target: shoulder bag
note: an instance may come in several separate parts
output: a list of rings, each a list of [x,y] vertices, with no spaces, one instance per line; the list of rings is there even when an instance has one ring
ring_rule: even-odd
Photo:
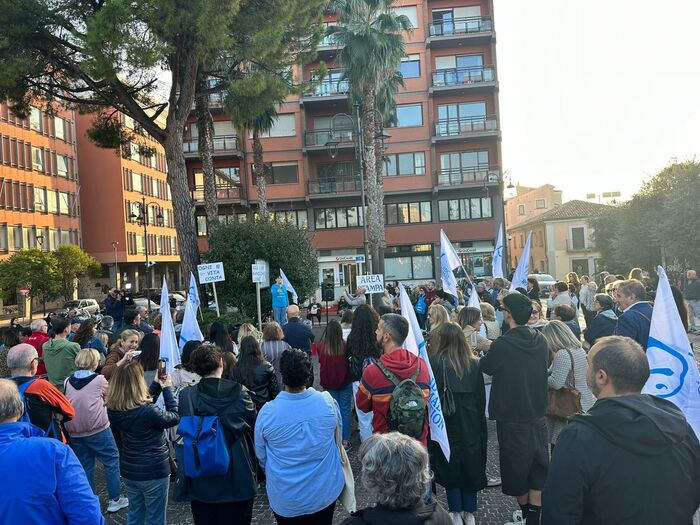
[[[442,411],[445,416],[449,416],[453,415],[456,411],[455,403],[454,398],[449,385],[448,377],[446,371],[446,367],[447,357],[442,360],[443,368],[443,391],[440,397]]]
[[[336,417],[335,440],[336,447],[340,458],[344,481],[344,487],[338,499],[348,512],[351,513],[357,511],[356,504],[354,478],[351,465],[347,453],[343,447],[342,438],[339,422],[340,422],[340,415],[336,410],[334,399],[327,391],[320,392]]]
[[[581,399],[581,393],[576,387],[575,371],[574,366],[574,361],[572,353],[569,349],[565,349],[569,356],[571,361],[571,368],[572,386],[562,388],[558,390],[550,390],[547,407],[545,411],[545,415],[553,418],[566,419],[577,413],[582,412]]]

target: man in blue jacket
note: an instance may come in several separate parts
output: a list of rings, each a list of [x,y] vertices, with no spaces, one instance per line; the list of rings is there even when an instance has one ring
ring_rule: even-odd
[[[288,294],[286,287],[282,282],[282,278],[279,276],[275,278],[275,283],[271,287],[272,303],[274,318],[279,324],[284,325],[287,323],[287,319],[286,310],[289,305]]]
[[[651,320],[653,309],[652,305],[646,301],[646,293],[644,285],[638,280],[633,279],[620,282],[615,292],[615,299],[621,312],[622,312],[618,319],[614,335],[629,337],[637,342],[646,351],[647,347]]]
[[[47,439],[43,431],[29,423],[17,422],[23,413],[24,405],[15,383],[6,379],[0,379],[0,470],[3,474],[0,478],[0,515],[2,523],[13,524],[28,523],[46,525],[104,525],[105,521],[101,513],[98,498],[93,493],[82,466],[73,452],[68,446],[54,439]]]
[[[295,305],[290,305],[287,309],[286,313],[289,319],[289,323],[283,325],[284,341],[293,348],[304,350],[308,355],[310,359],[312,355],[312,343],[315,337],[311,329],[301,321],[299,307]]]

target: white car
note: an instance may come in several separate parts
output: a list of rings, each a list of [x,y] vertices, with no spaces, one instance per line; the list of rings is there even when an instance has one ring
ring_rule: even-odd
[[[100,306],[95,299],[79,299],[66,302],[65,307],[56,312],[60,314],[67,315],[69,311],[73,309],[76,310],[79,316],[92,316],[100,313]]]
[[[546,274],[531,274],[527,277],[536,279],[539,285],[541,297],[548,297],[550,293],[554,288],[556,281],[552,275]]]
[[[135,298],[133,299],[134,303],[134,307],[137,307],[142,306],[147,308],[148,310],[148,299],[146,298]],[[157,310],[159,309],[159,305],[151,300],[150,303],[150,310]]]

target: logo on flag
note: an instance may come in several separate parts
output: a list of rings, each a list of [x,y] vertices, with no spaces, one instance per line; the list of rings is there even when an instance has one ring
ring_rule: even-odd
[[[504,278],[503,271],[503,223],[501,223],[499,229],[495,247],[492,258],[492,274],[494,278]]]

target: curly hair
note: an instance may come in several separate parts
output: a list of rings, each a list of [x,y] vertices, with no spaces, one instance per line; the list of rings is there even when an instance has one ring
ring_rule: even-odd
[[[91,319],[87,319],[81,323],[80,327],[73,338],[73,342],[77,343],[83,349],[89,342],[95,334],[96,322]]]
[[[288,349],[283,352],[280,361],[280,369],[284,385],[291,389],[297,389],[307,385],[309,380],[309,377],[312,372],[311,363],[307,353],[302,350],[296,349]]]
[[[203,344],[191,353],[188,367],[201,377],[205,377],[210,375],[218,368],[222,358],[222,351],[218,346],[211,344]]]
[[[375,310],[367,305],[360,305],[354,310],[352,324],[352,328],[347,341],[347,346],[353,357],[360,361],[368,357],[373,358],[379,358],[379,352],[376,341],[376,330],[378,325],[379,317]]]
[[[362,466],[361,481],[368,493],[374,495],[378,504],[393,509],[405,509],[415,505],[425,496],[426,486],[431,479],[428,461],[428,455],[421,443],[414,439],[398,432],[390,432],[383,434],[374,434],[364,441],[360,449],[360,458]]]

